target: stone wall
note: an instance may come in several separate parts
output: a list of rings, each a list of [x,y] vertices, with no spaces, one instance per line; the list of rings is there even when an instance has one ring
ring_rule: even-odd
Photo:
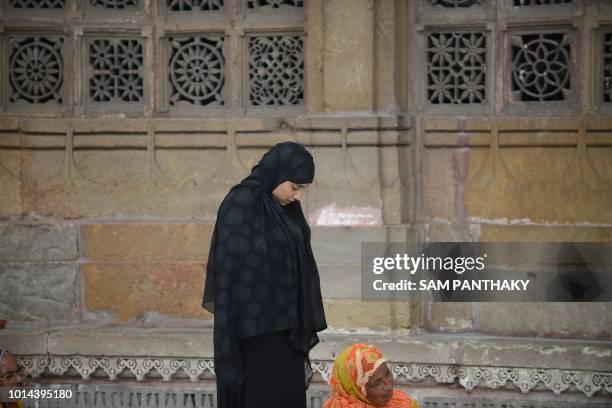
[[[17,97],[7,70],[0,70],[0,282],[0,318],[9,321],[0,334],[0,346],[16,351],[36,381],[59,377],[75,382],[106,381],[211,381],[211,316],[200,307],[209,244],[218,205],[231,186],[243,178],[266,150],[279,141],[293,140],[304,144],[314,156],[318,173],[302,204],[313,231],[313,249],[319,265],[326,313],[330,327],[313,354],[321,382],[335,353],[344,345],[361,339],[379,344],[389,353],[401,383],[430,406],[445,406],[473,391],[470,401],[505,401],[520,397],[533,402],[599,403],[612,395],[612,306],[608,303],[490,303],[362,302],[360,298],[360,244],[369,241],[612,241],[612,95],[609,82],[612,5],[598,0],[520,7],[509,0],[473,0],[467,8],[452,0],[326,0],[286,1],[282,7],[250,10],[244,1],[228,0],[220,13],[181,14],[162,1],[144,1],[124,15],[121,10],[100,10],[89,1],[57,0],[66,7],[49,10],[12,7],[17,1],[0,5],[0,63],[10,67],[12,47],[29,36],[63,37],[64,74],[60,102],[28,103]],[[214,97],[224,102],[201,106],[173,102],[168,55],[178,46],[168,38],[204,35],[224,33],[225,90]],[[137,38],[144,46],[143,97],[136,105],[92,103],[88,79],[96,72],[88,63],[88,41],[104,36]],[[296,104],[254,105],[249,74],[248,40],[264,34],[270,37],[286,34],[304,43],[303,68],[290,66],[304,96]],[[519,53],[542,31],[545,39],[570,52],[568,60],[552,59],[571,75],[570,86],[538,101],[521,100],[530,86],[511,80]],[[438,98],[432,72],[454,70],[455,85],[439,88],[451,93],[469,86],[470,75],[461,63],[443,68],[435,64],[441,41],[449,47],[470,49],[475,60],[484,59],[471,68],[484,76],[465,97],[460,91],[448,102]],[[432,393],[449,400],[431,401]],[[459,57],[448,52],[442,61]]]

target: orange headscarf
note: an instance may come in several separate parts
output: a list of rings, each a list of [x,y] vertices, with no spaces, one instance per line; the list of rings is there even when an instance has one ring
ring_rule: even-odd
[[[323,404],[323,408],[375,408],[367,399],[366,392],[366,384],[372,375],[386,360],[376,346],[364,344],[354,344],[343,350],[336,358],[334,364],[329,382],[332,396]],[[400,390],[394,389],[393,396],[384,408],[418,408],[418,403]]]

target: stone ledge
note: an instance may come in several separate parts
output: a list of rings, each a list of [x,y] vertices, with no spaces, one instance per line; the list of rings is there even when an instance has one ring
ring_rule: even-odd
[[[332,114],[297,115],[289,114],[282,116],[256,116],[231,118],[227,117],[201,118],[104,118],[37,118],[33,117],[24,119],[13,115],[0,115],[0,131],[16,131],[28,134],[64,133],[71,128],[75,134],[91,134],[109,132],[127,133],[138,132],[147,133],[150,129],[159,132],[178,132],[182,133],[199,132],[226,132],[230,130],[250,132],[251,131],[262,132],[279,130],[283,122],[296,130],[339,130],[345,128],[349,130],[370,129],[374,130],[387,129],[408,129],[412,127],[412,118],[408,116],[386,115],[358,111]]]
[[[364,333],[350,331],[320,334],[321,342],[310,355],[315,360],[330,360],[348,344],[359,342],[379,344],[389,361],[427,364],[554,369],[575,370],[612,371],[612,342],[598,341],[517,338],[471,335],[420,334],[412,335],[399,333],[379,332]],[[108,356],[187,357],[191,358],[212,357],[212,329],[189,329],[80,326],[69,326],[61,328],[43,329],[16,328],[0,330],[0,344],[19,355],[84,356]]]

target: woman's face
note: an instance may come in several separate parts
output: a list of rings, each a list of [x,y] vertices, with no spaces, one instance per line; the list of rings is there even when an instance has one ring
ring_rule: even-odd
[[[366,384],[366,397],[375,407],[384,407],[391,399],[393,395],[394,379],[386,364],[381,364],[374,372]]]
[[[23,386],[25,377],[23,373],[23,370],[18,367],[16,359],[10,353],[6,352],[3,357],[0,368],[0,386],[5,387]]]
[[[295,201],[301,201],[302,196],[305,189],[308,185],[298,184],[294,183],[290,181],[285,181],[277,186],[272,192],[273,197],[283,206],[291,203]]]

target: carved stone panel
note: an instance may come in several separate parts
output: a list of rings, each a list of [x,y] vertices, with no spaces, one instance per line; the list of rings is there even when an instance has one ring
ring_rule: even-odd
[[[564,33],[539,33],[535,34],[513,35],[510,38],[511,68],[511,89],[514,101],[565,101],[571,98],[572,79],[571,74],[571,64],[572,58],[571,35]]]
[[[432,33],[428,35],[427,40],[426,60],[427,66],[427,101],[432,104],[478,104],[486,101],[486,37],[484,33],[471,32],[445,33]]]
[[[475,6],[479,6],[484,5],[484,0],[428,0],[429,5],[433,6],[437,6],[447,8],[463,8]]]
[[[248,42],[249,60],[248,64],[249,92],[249,103],[253,106],[298,105],[304,101],[304,42],[302,37],[297,35],[285,35],[281,36],[257,36],[249,37]]]
[[[143,69],[144,61],[144,43],[142,39],[93,38],[89,40],[87,49],[88,55],[88,101],[96,103],[128,102],[133,103],[142,102],[143,98],[145,85]]]
[[[139,8],[141,4],[141,0],[89,0],[91,6],[94,7],[104,9],[109,9],[126,10],[132,9]]]
[[[224,0],[166,0],[166,4],[168,11],[174,12],[199,11],[214,11],[221,10],[224,5]]]
[[[601,87],[603,95],[603,103],[612,103],[612,32],[607,32],[603,34],[602,61],[602,71],[603,73]]]
[[[304,6],[304,0],[247,0],[247,4],[249,9],[254,9],[262,7],[266,7],[279,8],[283,6],[292,7],[296,7],[300,8]]]
[[[66,0],[9,0],[9,5],[11,8],[22,9],[60,9],[64,8],[66,4]]]
[[[9,41],[9,99],[11,103],[20,102],[28,104],[63,104],[62,88],[64,84],[64,61],[63,54],[64,38],[38,36],[18,37],[10,36]]]
[[[552,5],[572,3],[574,1],[572,0],[513,0],[513,6],[521,6],[544,5]]]
[[[194,36],[174,37],[169,38],[168,87],[169,106],[186,105],[204,106],[211,105],[223,106],[225,102],[224,92],[225,76],[224,38],[220,36],[210,36],[192,35]]]

